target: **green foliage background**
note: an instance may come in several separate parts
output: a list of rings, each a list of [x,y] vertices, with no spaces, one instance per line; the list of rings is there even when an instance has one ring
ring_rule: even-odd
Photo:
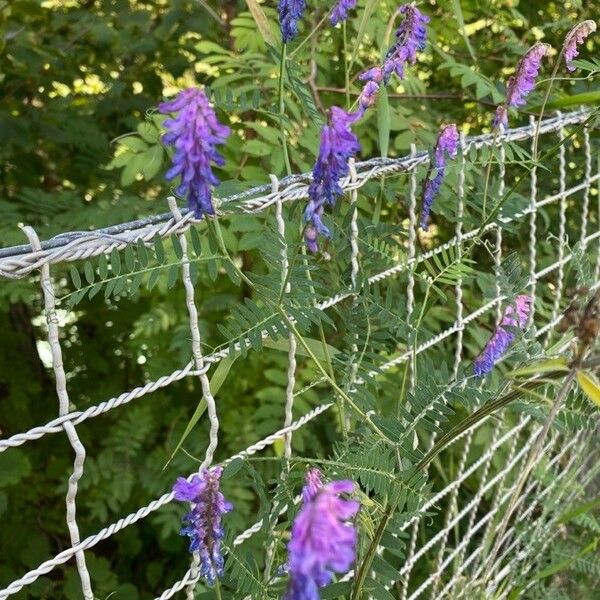
[[[266,182],[268,173],[285,176],[277,109],[278,52],[265,43],[245,2],[206,0],[0,0],[0,235],[4,246],[25,242],[18,224],[33,225],[43,239],[66,230],[85,230],[165,211],[167,155],[159,143],[161,118],[152,111],[161,98],[193,83],[209,87],[221,119],[235,130],[226,146],[220,196]],[[431,147],[440,123],[458,122],[466,134],[489,130],[493,108],[503,98],[504,81],[525,49],[540,38],[558,49],[572,24],[584,18],[600,19],[600,8],[595,1],[444,0],[420,3],[431,19],[428,48],[403,83],[396,81],[378,107],[358,128],[363,157],[405,155],[412,145]],[[190,359],[189,328],[182,289],[164,268],[137,290],[117,289],[82,300],[65,266],[54,269],[59,295],[78,302],[63,317],[63,345],[71,400],[78,411],[184,366]],[[208,424],[202,419],[170,464],[164,468],[201,398],[198,382],[188,378],[77,427],[89,454],[77,504],[82,538],[164,493],[178,475],[193,471],[206,446]],[[290,46],[285,100],[293,172],[310,171],[317,151],[319,130],[329,106],[346,104],[344,56],[350,64],[348,97],[352,103],[359,91],[355,75],[381,58],[387,47],[395,2],[362,0],[347,25],[345,55],[343,31],[325,26],[299,49],[299,43],[321,21],[327,3],[312,1],[298,41]],[[71,470],[72,454],[64,435],[52,435],[0,455],[0,585],[6,584],[69,545],[64,518],[65,475]],[[38,288],[29,281],[4,281],[0,287],[0,429],[4,438],[54,418],[57,409]],[[116,599],[149,599],[182,575],[189,564],[185,541],[177,535],[182,507],[170,505],[134,526],[126,529],[87,553],[97,596]],[[218,393],[221,434],[216,460],[224,459],[282,426],[286,357],[281,347],[268,347],[237,360]],[[403,255],[406,178],[367,184],[359,197],[364,272],[372,273]],[[198,262],[195,276],[203,339],[207,350],[230,342],[238,333],[229,314],[245,300],[255,300],[257,311],[265,310],[257,296],[218,260]],[[222,485],[236,509],[226,520],[229,531],[239,532],[268,510],[281,466],[281,443],[264,453],[265,460],[246,463]],[[375,328],[363,371],[413,342],[404,314],[405,278],[374,293],[360,308],[362,318]],[[270,217],[237,216],[222,223],[225,244],[244,270],[269,277],[269,245],[278,252],[278,239],[264,235],[274,227]],[[295,456],[343,459],[338,414],[328,413],[294,435]],[[317,298],[349,283],[347,241],[340,226],[329,248],[333,261],[312,260]],[[600,68],[597,60],[571,80],[560,80],[550,98],[551,109],[598,103],[600,92],[593,76]],[[67,563],[14,598],[80,598],[78,576]],[[495,294],[489,254],[482,248],[462,275],[473,279],[463,301],[473,308]],[[363,325],[349,322],[350,305],[319,318],[330,346],[348,348]],[[600,575],[598,560],[589,558],[551,585],[574,598],[590,598],[589,580]],[[455,169],[440,199],[432,244],[453,234]],[[428,308],[418,336],[421,341],[454,321],[454,297]],[[556,208],[548,208],[539,220],[538,265],[545,266],[554,255],[552,232]],[[315,386],[297,399],[294,413],[299,416],[331,396],[327,386]],[[166,243],[163,258],[130,249],[130,264],[178,262],[177,249]],[[465,336],[466,354],[472,358],[487,338],[491,317]],[[376,403],[392,415],[397,383],[387,378],[377,388]],[[450,340],[429,352],[424,365],[453,364],[453,347]],[[304,357],[299,364],[297,390],[319,378],[314,365]],[[576,535],[598,535],[598,520],[592,514],[578,518]],[[423,397],[447,383],[448,371],[441,369],[423,385]],[[467,175],[477,205],[477,184],[484,155],[469,164]],[[299,461],[279,495],[297,490],[305,464]],[[458,467],[453,462],[433,470],[434,485],[449,481]],[[524,123],[541,103],[542,92],[536,91],[514,123]],[[279,39],[274,1],[262,3],[274,41]],[[525,241],[517,231],[506,235],[506,247],[524,256]],[[202,225],[199,229],[203,247],[199,257],[219,254]],[[541,192],[555,190],[555,162],[540,183]],[[480,452],[490,439],[485,427],[475,439],[473,452]],[[547,288],[540,299],[540,311],[549,316],[552,299]],[[598,42],[591,39],[581,54],[589,60],[597,53]],[[582,178],[583,165],[575,163],[568,172],[572,182]],[[270,536],[266,532],[247,546],[259,552]],[[472,209],[465,218],[465,229],[477,224],[481,215]],[[380,493],[382,484],[363,476],[363,485]],[[464,416],[472,405],[467,397],[455,410]],[[304,328],[308,338],[320,337],[313,322]],[[385,461],[381,456],[358,456],[350,461]],[[580,224],[574,220],[567,225],[574,240]],[[289,232],[289,245],[299,244],[299,231]],[[334,357],[341,373],[349,356]],[[309,303],[310,290],[306,290],[296,300]],[[523,197],[513,196],[514,207],[522,206]],[[94,261],[96,282],[103,267]],[[288,221],[300,221],[298,209]],[[521,358],[535,352],[523,347]],[[597,155],[598,137],[591,137]]]

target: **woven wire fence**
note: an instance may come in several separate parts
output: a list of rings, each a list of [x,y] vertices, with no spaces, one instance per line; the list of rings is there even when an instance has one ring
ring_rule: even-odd
[[[0,590],[0,600],[17,593],[60,565],[75,559],[84,599],[94,599],[85,552],[121,530],[138,522],[174,500],[171,491],[81,540],[76,509],[78,484],[84,472],[86,452],[77,432],[78,424],[134,401],[141,401],[153,392],[185,378],[199,378],[211,425],[203,467],[211,465],[218,442],[219,419],[218,400],[212,396],[208,372],[231,352],[232,347],[203,355],[185,231],[196,222],[189,211],[178,208],[174,198],[169,198],[169,213],[96,231],[64,233],[43,243],[31,227],[23,228],[29,244],[0,250],[0,277],[18,279],[39,271],[59,406],[58,416],[45,424],[0,440],[0,453],[49,435],[65,432],[74,454],[73,470],[68,476],[65,517],[72,545]],[[453,449],[459,448],[460,458],[454,478],[442,489],[434,489],[431,497],[394,534],[408,543],[404,565],[387,587],[396,586],[402,599],[468,597],[468,584],[486,573],[488,597],[507,598],[510,588],[503,591],[503,582],[515,568],[525,573],[558,532],[553,515],[545,513],[544,501],[551,496],[566,504],[582,496],[593,473],[588,467],[591,433],[585,432],[569,437],[553,431],[542,454],[544,477],[536,477],[523,489],[513,524],[506,530],[502,547],[493,564],[487,564],[485,550],[497,527],[495,519],[509,501],[518,474],[541,428],[525,415],[512,425],[501,419],[494,420],[492,437],[483,453],[474,452],[477,430],[491,419],[477,423],[452,442]],[[182,368],[81,411],[69,411],[70,401],[62,355],[52,265],[85,259],[174,234],[178,237],[183,253],[181,268],[189,320],[193,359]],[[428,164],[430,154],[413,150],[409,157],[398,159],[376,159],[351,165],[350,174],[342,183],[352,205],[356,203],[359,189],[369,181],[397,173],[405,173],[408,181],[408,208],[407,257],[391,267],[367,277],[369,285],[404,274],[408,277],[406,310],[408,319],[415,308],[414,266],[485,233],[491,241],[496,274],[502,260],[503,232],[509,225],[528,240],[528,291],[535,300],[541,286],[554,285],[554,300],[551,316],[532,314],[541,341],[559,321],[566,269],[572,258],[566,231],[567,218],[576,216],[580,227],[577,240],[586,252],[595,255],[595,282],[599,281],[600,267],[600,170],[594,171],[594,158],[587,124],[558,149],[557,191],[538,198],[538,170],[534,165],[529,174],[529,203],[519,211],[481,229],[464,230],[462,217],[465,210],[465,164],[470,152],[497,143],[509,141],[532,143],[537,124],[533,118],[528,126],[509,130],[496,139],[489,135],[463,138],[456,193],[458,218],[454,237],[424,252],[417,253],[417,167]],[[306,199],[310,176],[305,174],[279,180],[271,175],[271,183],[216,202],[220,216],[274,210],[278,231],[283,237],[286,227],[282,205]],[[290,334],[284,419],[280,429],[219,463],[224,466],[237,459],[254,455],[284,438],[284,457],[292,456],[291,435],[330,409],[335,402],[325,402],[302,416],[294,413],[294,399],[304,392],[296,389],[296,339]],[[416,355],[451,339],[454,349],[454,376],[464,358],[463,332],[468,325],[491,313],[499,321],[504,297],[497,283],[495,297],[468,313],[463,305],[463,281],[456,283],[456,313],[454,323],[418,345]],[[538,217],[542,208],[557,205],[556,255],[551,264],[538,265]],[[351,250],[351,286],[318,303],[323,311],[355,296],[359,271],[359,233],[355,209],[349,231]],[[564,139],[567,129],[585,123],[589,113],[578,111],[543,120],[538,133],[553,143]],[[163,600],[183,591],[191,599],[200,573],[194,559],[188,571],[156,597]],[[583,180],[569,181],[566,156],[568,144],[584,169]],[[380,368],[381,373],[413,360],[411,350],[390,358]],[[233,546],[240,546],[266,526],[261,519],[235,538]],[[419,561],[426,561],[429,577],[412,576]],[[429,516],[434,510],[443,515],[443,526],[432,527]],[[504,192],[505,164],[499,163],[500,197]],[[289,266],[283,249],[282,262],[284,272]],[[275,512],[284,513],[288,506],[275,506]],[[355,376],[354,387],[366,383]],[[493,460],[501,454],[501,465]],[[487,509],[480,508],[485,497]]]

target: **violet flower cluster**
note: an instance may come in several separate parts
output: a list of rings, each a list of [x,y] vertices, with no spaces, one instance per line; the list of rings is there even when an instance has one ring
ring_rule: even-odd
[[[361,116],[361,112],[349,113],[334,105],[330,110],[329,122],[322,127],[319,154],[312,173],[312,181],[309,187],[309,202],[304,212],[304,219],[308,224],[305,230],[305,240],[308,248],[312,253],[318,250],[317,241],[318,235],[330,236],[329,230],[322,221],[322,217],[325,205],[333,206],[343,191],[339,183],[340,179],[347,176],[349,172],[348,160],[360,150],[360,146],[357,136],[352,132],[351,127]]]
[[[317,468],[313,468],[308,470],[305,476],[305,484],[302,491],[302,497],[303,503],[311,502],[317,493],[323,486],[322,475],[321,471]]]
[[[491,338],[486,345],[481,353],[474,361],[474,374],[480,378],[491,371],[497,362],[505,353],[515,338],[515,332],[506,327],[512,328],[525,329],[528,320],[531,308],[532,298],[527,295],[520,295],[516,298],[514,306],[510,305],[506,307],[502,320]]]
[[[426,26],[430,18],[423,14],[412,4],[407,4],[400,7],[397,11],[405,17],[396,32],[396,40],[387,53],[382,66],[372,67],[359,75],[359,80],[366,82],[359,97],[359,109],[362,114],[370,107],[374,105],[382,82],[386,85],[394,71],[402,80],[404,76],[404,66],[407,62],[411,64],[415,63],[418,51],[424,49],[427,35]]]
[[[508,108],[521,106],[525,104],[527,95],[533,90],[541,65],[543,57],[547,55],[550,48],[549,44],[538,42],[528,50],[519,63],[515,75],[508,80],[507,87],[506,100],[505,104],[498,106],[493,124],[494,128],[501,126],[508,127]]]
[[[567,70],[574,71],[576,68],[572,62],[578,55],[578,45],[582,44],[591,33],[596,31],[596,23],[592,20],[586,20],[575,26],[566,36],[564,44],[564,54]]]
[[[359,104],[359,111],[363,116],[367,109],[375,104],[379,90],[379,84],[374,81],[368,81],[363,88],[360,95],[358,100]]]
[[[173,165],[167,172],[165,176],[168,181],[180,177],[180,184],[175,190],[177,194],[187,198],[189,208],[193,210],[196,218],[200,218],[205,214],[214,214],[212,199],[212,186],[218,185],[219,181],[212,171],[212,163],[221,167],[225,161],[221,154],[217,151],[216,146],[225,142],[230,133],[230,129],[219,122],[204,92],[197,88],[190,88],[180,92],[173,100],[159,104],[158,109],[162,114],[177,113],[176,117],[165,120],[164,125],[168,131],[163,137],[163,143],[174,147]]]
[[[178,478],[173,488],[174,496],[176,500],[192,503],[191,511],[184,516],[183,520],[186,525],[179,533],[190,538],[189,552],[198,552],[200,563],[200,574],[212,585],[217,577],[222,577],[224,562],[220,546],[220,540],[224,534],[221,522],[222,515],[231,511],[233,507],[224,497],[218,488],[222,471],[222,467],[214,467],[209,469],[204,469],[190,481],[182,477]]]
[[[395,34],[396,40],[387,53],[382,66],[372,68],[362,73],[359,77],[362,81],[374,81],[378,84],[382,81],[387,84],[394,71],[400,79],[404,79],[404,68],[406,63],[412,64],[416,63],[417,52],[425,48],[427,32],[426,26],[430,19],[419,11],[414,4],[407,4],[400,7],[398,12],[405,16]]]
[[[306,4],[305,0],[279,0],[279,4],[278,6],[280,26],[283,42],[287,43],[294,39],[298,33],[298,22],[302,17],[306,8]]]
[[[457,154],[459,141],[459,135],[455,124],[450,124],[443,127],[439,135],[435,146],[433,159],[423,185],[422,211],[420,225],[422,229],[426,231],[428,227],[431,209],[444,179],[446,166],[448,158],[455,158]]]
[[[350,481],[333,481],[311,491],[315,494],[305,500],[292,526],[291,540],[288,546],[288,565],[290,579],[284,600],[319,600],[319,589],[332,581],[334,573],[344,573],[349,570],[356,557],[357,530],[354,524],[349,521],[356,516],[360,506],[357,501],[342,498],[339,494],[351,494],[354,490],[354,483]]]
[[[305,210],[304,217],[308,224],[305,230],[305,241],[308,249],[312,252],[318,251],[318,235],[329,237],[331,233],[321,220],[325,205],[333,206],[338,197],[344,193],[338,181],[349,173],[348,160],[360,150],[357,136],[350,130],[351,125],[364,115],[367,109],[375,104],[381,82],[387,83],[394,72],[403,78],[405,63],[414,64],[418,50],[424,49],[426,38],[426,28],[429,18],[421,13],[413,4],[405,4],[398,9],[404,18],[396,33],[396,41],[389,50],[382,66],[369,69],[358,77],[365,83],[358,100],[359,107],[357,113],[349,113],[337,107],[331,108],[329,123],[322,128],[319,155],[313,170],[313,180],[309,188],[309,202]],[[344,14],[356,3],[340,1],[334,9],[332,15]]]
[[[336,25],[346,20],[350,11],[356,7],[357,0],[339,0],[332,10],[330,17],[330,21],[332,25]]]

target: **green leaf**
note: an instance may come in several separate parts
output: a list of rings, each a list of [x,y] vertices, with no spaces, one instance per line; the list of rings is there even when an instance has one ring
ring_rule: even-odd
[[[127,165],[126,165],[121,174],[121,185],[126,186],[131,185],[136,179],[138,175],[143,167],[144,163],[144,154],[136,154]]]
[[[118,140],[118,144],[125,147],[130,149],[136,152],[142,152],[146,150],[148,146],[142,139],[135,134],[125,137]]]
[[[179,269],[178,265],[172,265],[169,269],[168,273],[167,284],[168,289],[170,289],[174,286],[177,281],[179,273]]]
[[[90,262],[86,261],[84,264],[84,274],[86,279],[89,284],[93,284],[95,278],[94,275],[94,271],[92,266]]]
[[[600,408],[600,383],[593,373],[586,371],[578,371],[576,375],[579,386],[587,397]]]
[[[367,26],[371,18],[371,16],[379,0],[368,0],[362,15],[357,34],[353,42],[353,46],[354,50],[348,67],[351,73],[351,71],[361,45],[362,40],[365,34]]]
[[[228,356],[221,360],[214,372],[210,380],[210,387],[213,395],[217,394],[225,381],[229,373],[239,354],[232,357]]]
[[[155,254],[157,261],[162,265],[165,261],[165,252],[164,247],[161,236],[157,232],[154,237],[154,246]]]
[[[256,157],[262,157],[270,155],[273,151],[273,147],[270,145],[260,140],[256,139],[252,139],[243,144],[242,149],[243,152]]]
[[[176,256],[180,261],[183,257],[183,251],[179,238],[177,234],[172,234],[170,239]]]
[[[570,95],[550,102],[546,105],[546,109],[563,108],[574,106],[586,105],[597,106],[600,102],[600,91],[591,91]],[[535,107],[530,110],[536,112],[542,107]]]
[[[168,466],[186,439],[207,409],[207,405],[206,400],[202,397],[184,431],[175,448],[167,461],[163,467],[163,471]]]
[[[332,600],[344,597],[348,595],[351,591],[352,587],[352,581],[348,581],[346,582],[340,582],[329,585],[323,588],[320,592],[320,596],[322,600]]]
[[[591,552],[595,553],[600,541],[600,537],[597,537],[573,556],[550,565],[535,575],[534,580],[541,580],[548,577],[565,570],[566,569],[577,560],[583,556]]]
[[[475,53],[471,44],[467,33],[465,27],[465,23],[460,0],[452,0],[453,7],[453,11],[456,18],[459,26],[459,30],[464,40],[470,55],[474,62],[477,60]]]
[[[202,253],[202,246],[200,237],[196,227],[192,226],[190,229],[190,235],[194,252],[198,258]]]
[[[79,273],[75,266],[71,265],[70,268],[70,273],[72,281],[76,289],[80,289],[82,284],[81,278]]]
[[[146,268],[148,265],[148,255],[146,247],[144,241],[140,238],[138,238],[137,243],[137,250],[138,260],[142,268]]]
[[[228,479],[234,476],[240,469],[243,465],[244,461],[240,458],[236,458],[227,465],[224,469],[222,475],[222,479]]]
[[[108,262],[105,254],[101,254],[98,260],[98,271],[99,275],[102,280],[106,279],[108,275]]]
[[[162,165],[164,154],[163,148],[159,145],[155,145],[144,152],[141,156],[141,160],[143,163],[141,168],[141,172],[146,181],[150,181],[159,171]]]
[[[556,524],[565,524],[571,521],[575,518],[581,515],[591,511],[600,506],[600,498],[595,498],[595,499],[582,505],[568,511],[564,513],[557,519]]]
[[[111,251],[110,260],[111,266],[114,276],[119,276],[121,269],[121,263],[120,254],[116,247]]]
[[[561,371],[568,372],[569,370],[568,362],[566,358],[555,358],[533,363],[530,365],[511,371],[508,375],[512,377],[528,377],[539,374],[554,371]]]
[[[101,282],[97,282],[89,289],[88,298],[91,299],[101,290],[103,283]]]
[[[148,278],[146,286],[149,291],[151,291],[154,287],[158,281],[160,276],[160,270],[158,269],[154,269],[150,274]]]
[[[278,47],[280,44],[273,34],[268,20],[260,4],[255,0],[246,0],[246,2],[259,31],[266,42],[273,47]]]
[[[218,365],[210,380],[210,390],[214,396],[221,388],[237,357],[226,356]],[[204,398],[199,403],[176,446],[163,469],[171,462],[185,440],[200,419],[207,407]]]
[[[132,246],[129,245],[125,247],[124,253],[125,265],[128,272],[132,272],[135,267],[135,254]]]
[[[143,140],[152,144],[157,144],[160,140],[160,134],[158,130],[155,125],[147,121],[138,124],[137,130]]]

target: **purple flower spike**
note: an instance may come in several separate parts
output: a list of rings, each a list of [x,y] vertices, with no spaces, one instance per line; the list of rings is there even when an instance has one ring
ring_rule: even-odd
[[[372,80],[369,80],[365,85],[362,90],[358,100],[359,104],[359,110],[363,115],[367,108],[375,104],[379,90],[379,84]]]
[[[491,371],[496,363],[505,353],[516,337],[513,332],[506,329],[506,327],[524,329],[528,320],[531,308],[532,298],[527,295],[521,295],[516,298],[514,306],[510,305],[506,307],[501,322],[481,353],[474,361],[474,374],[478,377],[482,377]]]
[[[572,63],[573,59],[577,57],[579,53],[577,46],[583,43],[590,34],[596,31],[596,23],[592,20],[586,20],[575,26],[566,36],[564,44],[564,53],[567,69],[570,71],[575,71],[576,67]]]
[[[331,24],[335,26],[348,18],[348,14],[356,5],[357,0],[339,0],[337,4],[334,7],[331,13],[330,20]]]
[[[394,71],[402,80],[404,76],[404,67],[406,63],[415,64],[417,52],[425,47],[426,39],[426,26],[430,18],[423,14],[412,4],[407,4],[400,7],[397,11],[405,17],[396,32],[396,39],[393,45],[388,51],[382,66],[372,67],[359,75],[359,80],[367,82],[359,98],[360,110],[363,115],[367,108],[374,105],[381,82],[387,84]]]
[[[372,81],[376,83],[380,83],[384,79],[383,71],[381,67],[373,67],[360,74],[358,78],[362,81]]]
[[[348,522],[357,514],[360,505],[357,501],[340,498],[341,493],[351,494],[355,489],[352,481],[335,481],[322,486],[312,499],[304,503],[292,526],[291,540],[288,546],[290,581],[283,600],[319,600],[319,588],[329,584],[332,580],[334,573],[344,573],[348,571],[355,560],[357,535],[356,526]]]
[[[446,162],[447,158],[455,158],[457,154],[459,141],[459,135],[455,124],[451,124],[443,127],[439,135],[435,146],[433,158],[423,186],[422,212],[420,226],[425,232],[428,228],[429,219],[434,200],[443,182],[445,174]]]
[[[306,7],[305,0],[279,0],[278,8],[279,12],[280,27],[282,35],[282,39],[284,43],[288,43],[296,37],[298,33],[298,22],[302,17]]]
[[[361,149],[357,137],[351,130],[351,126],[362,116],[361,112],[349,113],[334,105],[330,110],[329,123],[322,127],[319,154],[313,169],[312,180],[308,191],[310,200],[304,212],[304,220],[312,225],[306,228],[305,233],[307,247],[314,252],[317,245],[315,233],[329,237],[330,233],[327,227],[323,224],[322,219],[325,203],[332,207],[343,191],[338,181],[347,176],[349,172],[348,161]]]
[[[219,490],[219,482],[222,472],[222,467],[214,467],[210,469],[204,469],[189,482],[185,478],[179,477],[173,488],[175,500],[189,502],[193,505],[191,511],[184,516],[183,521],[186,526],[182,528],[180,533],[190,538],[190,552],[198,552],[200,560],[200,574],[212,585],[218,577],[222,577],[224,560],[220,548],[220,541],[224,533],[221,524],[222,515],[231,511],[233,507],[224,497]]]
[[[323,485],[321,471],[317,468],[313,468],[308,470],[305,476],[305,485],[302,491],[302,499],[304,503],[310,502],[316,495]]]
[[[219,179],[212,173],[211,162],[220,167],[225,163],[224,159],[216,149],[217,145],[225,142],[230,133],[230,129],[219,122],[204,92],[197,88],[189,88],[179,93],[174,100],[159,104],[158,109],[162,114],[177,113],[177,117],[165,120],[164,125],[168,130],[163,137],[163,143],[174,147],[173,166],[167,172],[165,176],[168,181],[180,176],[180,185],[175,189],[178,195],[187,197],[188,205],[194,212],[195,217],[199,218],[206,214],[214,214],[211,186],[219,185]]]
[[[526,103],[526,97],[533,89],[535,85],[535,80],[538,75],[543,57],[547,55],[550,48],[549,44],[538,42],[528,50],[519,63],[515,75],[508,80],[507,87],[507,92],[505,105],[501,105],[497,109],[493,125],[495,128],[501,125],[505,128],[508,126],[508,108],[521,106]]]
[[[399,7],[399,13],[404,15],[404,19],[396,32],[396,43],[390,48],[384,61],[383,68],[384,77],[386,84],[394,71],[402,80],[404,77],[404,66],[407,62],[411,64],[415,64],[417,52],[425,48],[426,40],[426,26],[430,19],[419,11],[414,4],[407,4]]]

